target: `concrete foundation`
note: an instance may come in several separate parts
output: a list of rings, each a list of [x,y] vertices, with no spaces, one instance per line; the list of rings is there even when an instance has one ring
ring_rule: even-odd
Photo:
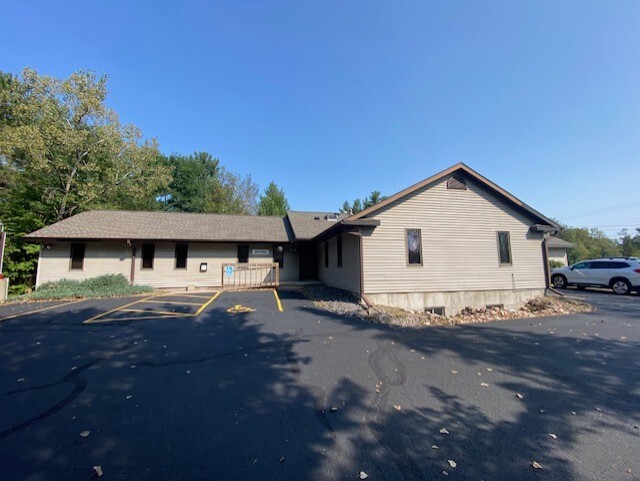
[[[471,291],[445,292],[392,293],[366,294],[367,298],[374,304],[396,307],[407,310],[422,311],[428,309],[445,307],[445,315],[455,315],[466,307],[477,308],[485,307],[489,305],[502,305],[506,308],[511,309],[519,308],[528,300],[534,297],[544,295],[546,289],[503,290]]]

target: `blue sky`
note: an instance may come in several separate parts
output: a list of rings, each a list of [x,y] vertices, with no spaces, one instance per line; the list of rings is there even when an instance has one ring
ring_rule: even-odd
[[[146,136],[157,137],[163,153],[209,151],[233,171],[248,174],[263,188],[273,179],[284,189],[292,207],[301,210],[337,210],[344,200],[364,196],[374,188],[389,195],[461,160],[545,214],[577,226],[598,226],[612,236],[623,227],[640,227],[640,5],[639,1],[452,1],[256,1],[200,2],[62,1],[0,1],[0,70],[17,73],[27,65],[44,74],[61,77],[82,68],[109,75],[109,104],[125,121],[138,125]]]

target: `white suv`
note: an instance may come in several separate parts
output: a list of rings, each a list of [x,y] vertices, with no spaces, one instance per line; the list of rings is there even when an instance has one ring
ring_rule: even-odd
[[[609,258],[587,260],[579,262],[571,266],[552,270],[551,281],[555,288],[565,288],[569,285],[575,285],[581,288],[588,286],[610,287],[614,293],[622,295],[628,294],[634,289],[640,291],[640,259],[635,257],[615,257]]]

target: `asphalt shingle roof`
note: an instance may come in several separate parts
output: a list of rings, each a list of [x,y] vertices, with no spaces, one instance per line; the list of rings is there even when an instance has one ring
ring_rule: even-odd
[[[200,241],[289,242],[293,240],[290,235],[286,218],[262,216],[159,212],[129,211],[88,211],[73,216],[29,234],[25,238],[34,240],[43,239],[119,239]]]
[[[328,215],[335,215],[335,213],[325,212],[312,212],[290,211],[287,214],[296,240],[308,240],[312,239],[318,235],[336,224],[335,220],[331,221],[326,219]],[[339,214],[336,219],[339,221],[345,218],[346,214]]]
[[[553,236],[552,236],[547,239],[547,243],[548,247],[559,248],[572,248],[576,247],[576,244],[572,243],[560,238]]]

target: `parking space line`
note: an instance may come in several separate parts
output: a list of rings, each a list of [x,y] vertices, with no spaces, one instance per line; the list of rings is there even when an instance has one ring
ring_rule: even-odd
[[[222,291],[218,291],[218,292],[199,308],[194,315],[196,317],[200,314],[214,301],[221,295]]]
[[[152,315],[150,316],[142,316],[128,317],[112,318],[100,319],[92,321],[91,320],[91,324],[104,323],[126,321],[133,321],[155,319],[181,319],[184,317],[179,317],[171,315],[172,316],[162,315]]]
[[[273,293],[275,297],[277,306],[279,311],[282,312],[283,312],[283,307],[280,299],[276,289],[273,289]]]
[[[204,304],[196,303],[176,301],[165,301],[161,298],[168,297],[181,297],[181,294],[174,294],[153,295],[129,303],[92,317],[84,321],[83,324],[129,320],[164,319],[172,318],[181,319],[191,317],[196,317],[200,314],[218,297],[222,294],[222,291],[217,291],[213,296],[206,298],[202,296],[189,296],[207,300]],[[198,306],[196,313],[186,313],[152,309],[140,309],[132,307],[144,303],[151,304],[172,304]],[[106,318],[110,315],[119,312],[128,313],[147,314],[143,316],[134,317]]]
[[[179,317],[186,317],[194,315],[190,313],[183,313],[168,311],[157,310],[153,309],[154,310],[137,309],[127,308],[125,309],[120,309],[119,312],[127,312],[146,313],[166,315],[174,316]]]
[[[77,299],[72,301],[66,302],[59,304],[29,311],[15,314],[0,318],[0,322],[17,318],[32,314],[43,312],[54,308],[66,306],[84,301],[85,299]]]
[[[134,301],[97,315],[83,321],[83,324],[91,323],[110,314],[114,313],[120,310],[136,304],[143,301],[156,297],[158,296],[153,295],[145,298]]]
[[[144,300],[146,301],[141,301],[141,303],[148,303],[155,304],[153,303],[161,304],[182,305],[201,306],[202,303],[187,302],[177,301],[152,300]]]
[[[209,294],[205,293],[204,293],[200,295],[196,294],[169,294],[165,296],[167,296],[172,295],[170,296],[181,297],[189,297],[199,299],[208,299],[210,298]]]

